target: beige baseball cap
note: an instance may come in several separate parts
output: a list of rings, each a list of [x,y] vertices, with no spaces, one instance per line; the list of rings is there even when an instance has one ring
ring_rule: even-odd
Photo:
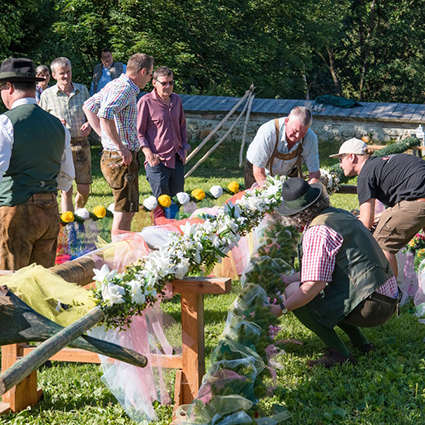
[[[330,155],[330,157],[334,157],[336,158],[346,154],[353,154],[364,155],[367,148],[367,144],[361,140],[356,138],[352,138],[346,141],[340,146],[339,153],[337,154]]]

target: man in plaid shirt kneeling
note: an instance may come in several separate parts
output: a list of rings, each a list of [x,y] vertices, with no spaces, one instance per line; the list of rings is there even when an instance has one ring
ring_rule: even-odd
[[[347,211],[331,207],[328,196],[323,194],[321,183],[309,184],[300,178],[291,178],[284,183],[282,189],[283,202],[278,210],[288,223],[304,229],[299,251],[300,272],[290,276],[281,276],[286,286],[284,303],[272,306],[272,312],[278,316],[291,310],[299,320],[326,344],[326,354],[321,359],[308,361],[308,366],[313,367],[321,364],[327,368],[346,362],[356,363],[353,356],[337,334],[334,328],[338,325],[347,335],[354,346],[364,355],[375,349],[362,332],[359,327],[375,327],[387,322],[397,309],[399,301],[399,291],[394,275],[386,258],[378,244],[369,231],[360,221]]]

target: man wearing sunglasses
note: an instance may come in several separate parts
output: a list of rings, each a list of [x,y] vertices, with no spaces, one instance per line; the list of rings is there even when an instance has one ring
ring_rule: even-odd
[[[154,87],[152,91],[141,98],[138,103],[137,128],[140,145],[145,157],[146,175],[151,187],[154,196],[158,198],[161,194],[165,194],[171,197],[184,190],[184,165],[187,152],[190,147],[187,142],[186,125],[182,102],[179,96],[173,93],[174,82],[173,73],[168,67],[160,67],[154,71],[152,82]]]

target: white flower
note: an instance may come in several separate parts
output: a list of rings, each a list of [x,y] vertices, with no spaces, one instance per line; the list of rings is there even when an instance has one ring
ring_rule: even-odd
[[[98,269],[93,269],[94,275],[95,273],[94,279],[97,281],[103,283],[101,282],[107,283],[111,281],[117,274],[118,271],[114,269],[114,270],[110,271],[108,266],[105,263],[100,270]]]
[[[157,197],[151,196],[149,197],[143,201],[143,206],[150,211],[154,209],[158,206],[158,202],[156,198]]]
[[[115,212],[114,207],[115,209],[115,204],[113,203],[109,205],[107,209],[113,213]]]
[[[184,192],[178,192],[176,196],[178,201],[181,205],[185,205],[189,203],[190,199],[190,195]]]
[[[215,185],[210,188],[210,192],[216,199],[223,195],[223,190],[221,186]]]
[[[103,284],[102,285],[102,297],[104,301],[109,301],[110,304],[120,304],[125,303],[125,300],[123,299],[123,295],[125,295],[125,289],[121,286],[110,283],[105,283]]]
[[[79,217],[84,220],[86,220],[90,218],[90,214],[88,210],[85,208],[80,208],[75,211],[75,215]]]
[[[185,224],[186,225],[181,225],[180,228],[185,236],[189,237],[190,236],[195,234],[197,229],[198,225],[197,223],[191,224],[190,223],[188,220]]]
[[[185,259],[181,259],[176,266],[175,271],[175,275],[176,279],[183,279],[188,271],[189,269],[189,259],[183,258]]]
[[[132,302],[136,303],[137,304],[141,304],[145,303],[146,298],[141,289],[141,283],[133,279],[128,284],[131,288],[131,292]]]

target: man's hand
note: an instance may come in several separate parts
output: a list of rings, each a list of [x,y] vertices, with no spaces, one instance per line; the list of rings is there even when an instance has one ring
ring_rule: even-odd
[[[91,127],[89,122],[86,122],[81,126],[80,131],[81,137],[87,137],[91,131]]]
[[[122,148],[118,150],[118,152],[122,159],[122,165],[130,165],[132,161],[132,155],[130,151],[129,151],[127,147],[123,146]]]
[[[163,158],[158,154],[153,153],[150,148],[149,148],[146,147],[142,149],[146,159],[149,165],[152,167],[159,165],[159,163],[165,158]]]

